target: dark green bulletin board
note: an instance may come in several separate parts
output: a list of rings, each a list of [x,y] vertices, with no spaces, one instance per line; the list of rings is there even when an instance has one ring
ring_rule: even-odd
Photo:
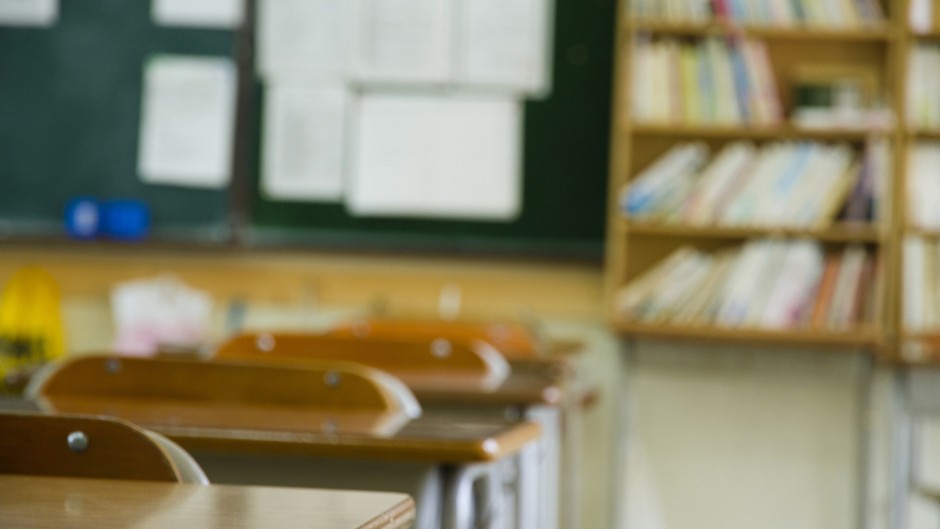
[[[148,0],[60,0],[59,20],[50,28],[0,26],[0,240],[63,235],[62,214],[68,200],[77,196],[142,199],[151,206],[155,238],[173,241],[195,241],[211,245],[260,247],[277,246],[533,256],[600,257],[603,246],[610,119],[612,54],[616,0],[556,0],[552,92],[547,99],[527,103],[524,113],[524,167],[522,215],[510,223],[445,220],[352,217],[342,205],[268,201],[258,192],[263,94],[261,85],[241,84],[240,101],[232,188],[218,191],[145,184],[138,179],[136,167],[143,74],[146,58],[161,53],[226,56],[239,61],[242,79],[253,79],[251,15],[254,0],[246,0],[249,21],[240,32],[154,26]]]
[[[150,204],[155,236],[176,240],[223,241],[229,239],[229,191],[200,190],[144,184],[137,176],[137,151],[143,69],[147,56],[160,53],[189,54],[234,57],[234,32],[156,27],[150,20],[150,3],[143,0],[60,0],[59,20],[51,27],[20,27],[0,26],[0,237],[9,238],[62,234],[62,221],[65,205],[74,196],[93,196],[101,199],[136,198]]]
[[[258,186],[260,131],[255,141],[254,200],[249,240],[261,244],[314,244],[327,246],[479,253],[550,255],[598,258],[602,253],[606,203],[613,41],[616,5],[615,0],[556,0],[555,10],[553,84],[550,98],[526,103],[524,114],[524,146],[523,203],[520,217],[509,223],[349,216],[344,205],[271,201],[264,198]],[[261,123],[263,87],[257,86],[257,123]]]

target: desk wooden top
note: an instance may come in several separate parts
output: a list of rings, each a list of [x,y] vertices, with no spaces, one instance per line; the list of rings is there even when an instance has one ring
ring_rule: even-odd
[[[106,529],[132,527],[144,529],[187,529],[216,528],[253,529],[266,528],[289,529],[408,529],[415,520],[415,503],[405,494],[289,488],[215,485],[208,486],[116,480],[0,475],[0,527],[57,527]]]
[[[318,433],[305,432],[246,430],[178,426],[172,427],[142,424],[143,426],[169,437],[188,450],[222,451],[259,454],[302,455],[321,457],[345,457],[361,459],[387,459],[459,464],[495,461],[516,453],[540,436],[540,426],[531,422],[509,422],[495,418],[470,418],[444,414],[425,416],[410,422],[393,435],[383,436],[322,432]]]
[[[195,414],[188,406],[177,410],[170,406],[155,408],[145,402],[77,398],[71,401],[60,400],[57,407],[42,409],[48,412],[64,411],[80,414],[115,416],[169,437],[188,450],[226,451],[244,453],[344,457],[368,459],[389,459],[458,464],[499,460],[515,453],[540,436],[540,427],[532,422],[512,422],[497,418],[460,417],[446,413],[431,413],[410,421],[393,433],[382,435],[364,433],[359,429],[346,430],[348,421],[338,414],[310,423],[300,423],[295,416],[272,413],[263,423],[249,428],[243,420],[235,421],[240,427],[222,426],[210,409]]]

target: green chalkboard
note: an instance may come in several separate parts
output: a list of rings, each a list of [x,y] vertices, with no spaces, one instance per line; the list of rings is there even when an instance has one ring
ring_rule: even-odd
[[[605,214],[612,59],[615,12],[615,0],[556,0],[552,91],[548,98],[527,103],[524,113],[524,149],[523,202],[520,216],[512,222],[475,222],[423,219],[359,218],[351,216],[342,205],[307,204],[268,201],[258,191],[264,87],[249,80],[254,78],[251,22],[254,0],[246,0],[249,23],[239,32],[216,30],[157,27],[150,18],[150,2],[143,0],[60,0],[60,17],[54,26],[38,28],[0,26],[0,239],[64,233],[61,221],[65,205],[72,197],[135,198],[151,206],[155,235],[163,239],[263,247],[268,245],[565,256],[596,258],[602,253]],[[218,191],[143,184],[136,170],[143,70],[148,57],[161,53],[224,56],[238,60],[242,76],[233,184],[229,189]]]
[[[155,27],[150,18],[150,3],[143,0],[61,0],[58,20],[52,27],[22,27],[0,26],[0,237],[61,234],[64,206],[74,196],[93,196],[101,199],[130,198],[143,200],[150,204],[155,234],[168,238],[220,241],[229,238],[229,191],[212,191],[148,185],[138,180],[136,166],[143,66],[148,56],[160,53],[205,55],[233,57],[236,37],[230,32]]]
[[[515,221],[505,223],[390,218],[352,217],[342,205],[272,201],[264,198],[258,186],[260,131],[254,141],[254,200],[249,240],[261,244],[307,244],[388,249],[410,249],[472,253],[489,252],[537,255],[563,255],[594,258],[602,253],[605,218],[615,6],[614,0],[556,0],[555,9],[553,87],[549,99],[527,103],[524,112],[524,141],[523,204],[521,214]],[[263,113],[263,86],[258,85],[255,122],[259,124]]]

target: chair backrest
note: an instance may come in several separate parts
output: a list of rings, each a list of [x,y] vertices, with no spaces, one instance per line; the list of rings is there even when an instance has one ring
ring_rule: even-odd
[[[246,362],[209,362],[163,359],[129,358],[101,355],[70,358],[58,364],[35,390],[37,403],[44,409],[61,412],[94,413],[117,416],[150,427],[171,427],[240,428],[254,430],[275,430],[282,429],[320,431],[324,422],[329,422],[332,428],[378,433],[397,428],[421,413],[421,408],[405,385],[384,373],[352,363],[330,362],[306,363],[302,366],[277,366]]]
[[[0,473],[116,479],[126,479],[177,482],[187,482],[186,475],[193,469],[180,467],[163,445],[152,438],[150,433],[127,422],[112,418],[71,415],[47,415],[35,413],[6,412],[0,414]],[[182,449],[170,442],[173,447],[185,454]]]
[[[507,358],[527,358],[538,357],[544,354],[545,346],[529,328],[519,323],[509,322],[496,322],[488,323],[468,321],[445,321],[424,319],[392,318],[363,318],[342,323],[326,332],[327,336],[355,336],[360,338],[387,339],[398,339],[428,341],[443,338],[457,343],[479,340],[491,345]]]
[[[482,340],[466,340],[454,341],[439,337],[432,339],[407,339],[399,337],[383,337],[285,332],[239,334],[220,345],[215,354],[216,359],[259,359],[278,362],[301,361],[351,361],[364,364],[387,372],[403,381],[411,388],[417,390],[440,386],[484,390],[498,387],[510,373],[509,362],[493,347]]]

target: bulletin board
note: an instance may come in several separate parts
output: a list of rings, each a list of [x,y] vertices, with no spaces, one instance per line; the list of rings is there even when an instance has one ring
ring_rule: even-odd
[[[103,200],[132,198],[145,201],[150,207],[155,236],[166,239],[220,243],[229,240],[230,191],[146,185],[137,176],[138,137],[144,62],[148,56],[161,53],[207,55],[234,57],[235,37],[232,31],[197,30],[160,27],[151,23],[149,2],[137,0],[60,0],[58,19],[52,27],[0,26],[0,177],[0,237],[13,238],[62,234],[65,205],[74,197],[89,196]]]
[[[521,214],[509,222],[367,217],[350,216],[344,205],[271,201],[263,197],[259,180],[264,90],[259,82],[240,95],[239,122],[232,186],[221,191],[145,184],[136,176],[143,70],[147,57],[162,53],[234,57],[241,68],[253,68],[253,49],[243,46],[246,30],[250,38],[253,1],[249,0],[246,28],[239,31],[159,27],[150,18],[150,2],[119,0],[60,0],[60,16],[52,28],[0,27],[0,218],[0,239],[62,233],[62,217],[66,203],[76,196],[141,199],[151,206],[155,236],[162,239],[196,241],[219,245],[272,246],[544,256],[600,257],[603,246],[612,74],[612,53],[616,6],[614,0],[555,0],[552,90],[548,98],[525,103]]]
[[[551,95],[544,100],[528,101],[524,107],[523,182],[521,215],[509,222],[439,220],[351,216],[344,205],[274,201],[266,199],[259,186],[261,130],[254,139],[253,200],[249,240],[256,244],[293,245],[317,245],[381,249],[567,256],[597,258],[602,254],[606,199],[606,181],[609,140],[613,37],[616,7],[614,0],[556,0],[554,18],[553,77]],[[256,85],[256,124],[263,119],[264,86]]]

